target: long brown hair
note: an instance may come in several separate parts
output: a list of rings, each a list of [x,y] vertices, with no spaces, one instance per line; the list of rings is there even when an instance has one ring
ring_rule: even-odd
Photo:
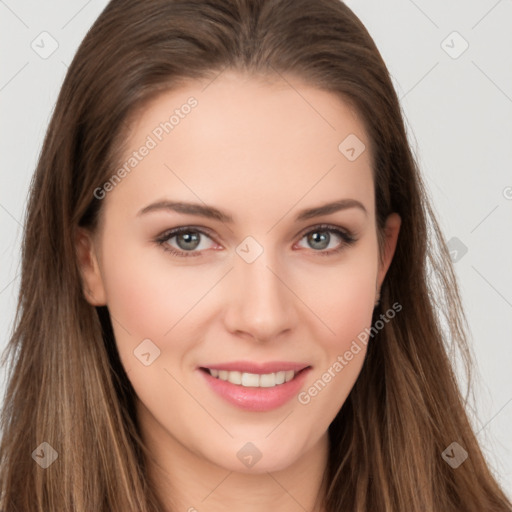
[[[22,250],[22,276],[14,329],[1,363],[7,365],[8,381],[1,418],[0,473],[3,511],[155,512],[163,508],[145,471],[146,448],[141,438],[133,405],[134,391],[117,355],[108,308],[92,306],[85,300],[73,238],[77,225],[95,229],[102,202],[93,194],[116,170],[129,119],[150,99],[185,79],[212,78],[227,68],[253,74],[291,76],[332,93],[354,106],[364,123],[371,143],[379,241],[387,214],[397,211],[403,219],[396,252],[381,290],[381,301],[374,318],[398,301],[404,310],[370,340],[364,366],[350,395],[329,428],[331,449],[326,474],[325,511],[396,512],[512,511],[512,507],[487,466],[465,412],[466,402],[460,393],[447,348],[456,346],[469,371],[470,358],[466,340],[467,328],[450,259],[407,140],[399,102],[383,60],[367,30],[347,6],[338,0],[112,0],[88,32],[69,68],[47,132],[31,187]],[[468,458],[455,470],[440,454],[455,441],[468,452]],[[58,458],[44,470],[36,461],[37,456]]]

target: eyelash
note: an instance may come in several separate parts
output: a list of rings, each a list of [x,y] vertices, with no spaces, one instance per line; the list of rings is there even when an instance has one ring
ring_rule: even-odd
[[[318,232],[328,232],[333,233],[338,236],[343,240],[339,247],[326,251],[312,251],[321,256],[330,256],[338,253],[350,246],[354,244],[357,240],[352,233],[347,230],[341,229],[336,226],[326,224],[322,224],[313,227],[301,235],[300,240],[311,233]],[[179,251],[174,248],[170,248],[167,244],[169,240],[179,234],[188,232],[199,233],[209,238],[211,238],[207,232],[193,226],[185,226],[166,231],[154,240],[165,251],[169,253],[173,256],[183,257],[200,256],[203,251]]]

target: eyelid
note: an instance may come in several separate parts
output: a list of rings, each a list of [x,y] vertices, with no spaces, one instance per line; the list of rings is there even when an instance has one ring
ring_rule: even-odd
[[[296,236],[301,238],[308,234],[317,230],[320,231],[320,230],[331,231],[329,230],[342,232],[344,234],[348,237],[355,238],[355,233],[348,229],[334,224],[324,223],[319,223],[314,225],[310,226],[299,232]]]

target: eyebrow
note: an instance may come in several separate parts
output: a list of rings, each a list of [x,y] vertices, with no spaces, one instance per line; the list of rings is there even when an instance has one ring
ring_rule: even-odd
[[[140,210],[137,214],[138,216],[157,211],[174,211],[180,213],[205,217],[227,223],[231,224],[235,221],[231,215],[214,207],[202,204],[178,201],[163,200],[151,204]],[[310,219],[316,217],[331,214],[343,210],[353,208],[357,208],[363,211],[367,215],[367,210],[361,202],[354,199],[341,199],[326,204],[300,211],[296,217],[296,222]]]

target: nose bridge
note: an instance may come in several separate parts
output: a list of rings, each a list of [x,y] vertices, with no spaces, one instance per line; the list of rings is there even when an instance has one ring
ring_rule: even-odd
[[[229,328],[234,331],[241,331],[247,333],[260,340],[268,339],[276,336],[281,332],[292,327],[295,320],[295,307],[293,301],[294,296],[284,283],[287,281],[284,266],[280,264],[280,260],[270,248],[266,248],[249,237],[238,246],[234,264],[234,270],[232,278],[233,287],[229,300]]]

